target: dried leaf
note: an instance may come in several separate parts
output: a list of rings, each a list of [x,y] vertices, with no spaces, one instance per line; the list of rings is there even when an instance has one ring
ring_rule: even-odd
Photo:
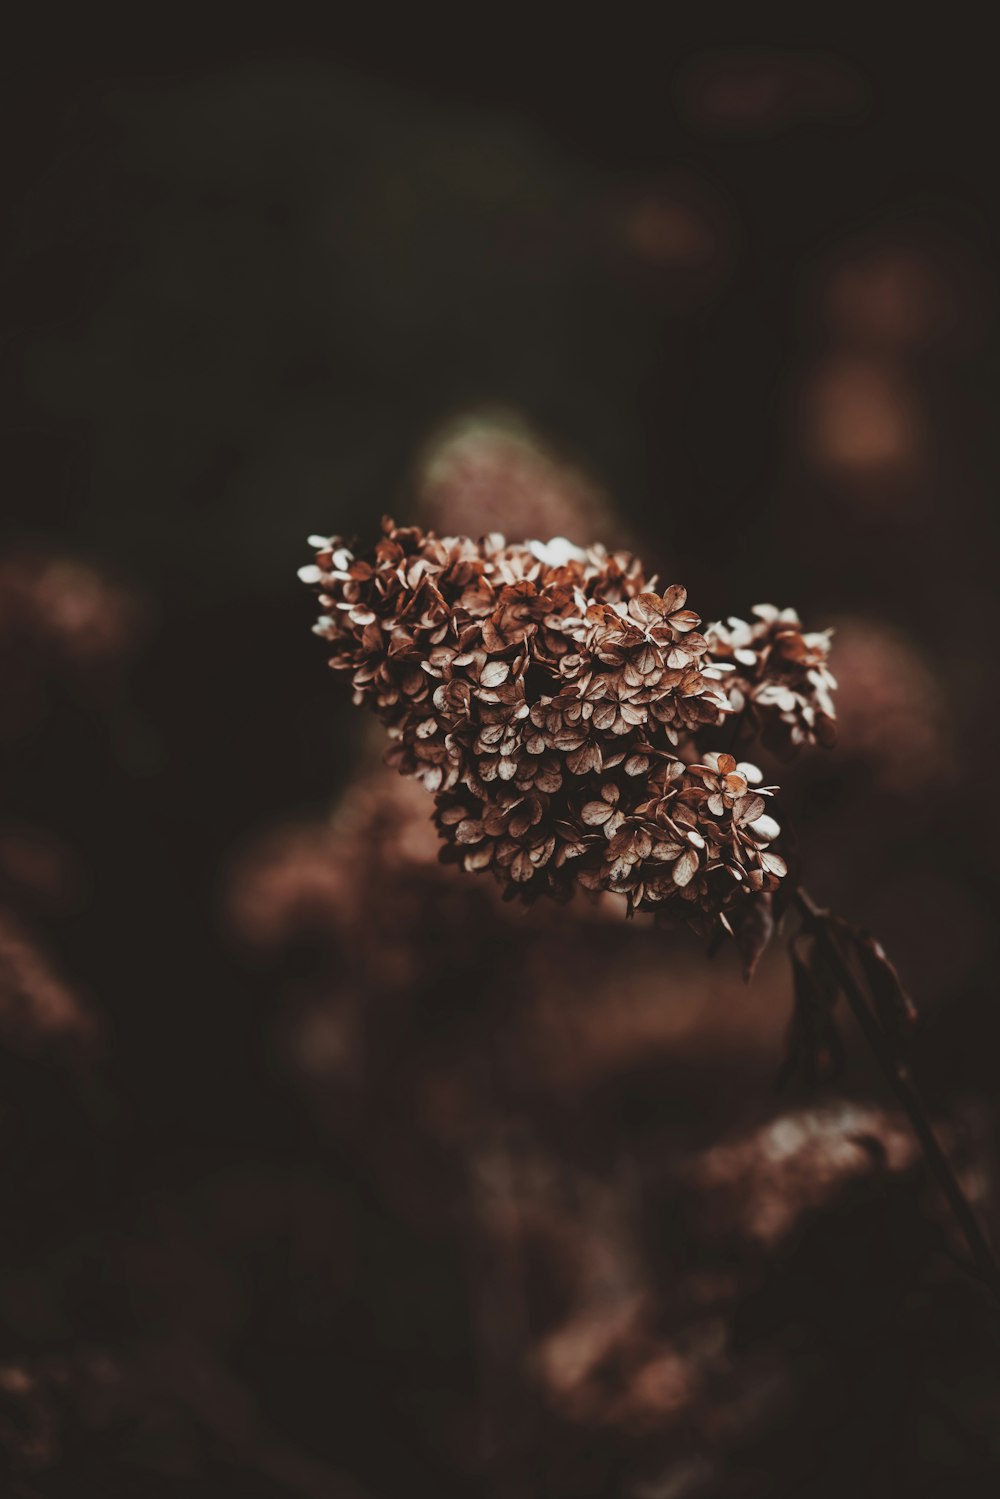
[[[793,978],[794,1008],[786,1039],[786,1054],[775,1083],[776,1089],[781,1090],[798,1075],[811,1087],[835,1076],[843,1069],[844,1049],[833,1014],[837,991],[829,986],[828,977],[817,968],[821,961],[815,945],[809,963],[803,961],[792,942],[789,947]]]
[[[775,928],[772,897],[770,893],[762,892],[739,902],[733,907],[729,918],[742,960],[744,981],[750,983],[761,957],[772,939]]]
[[[851,928],[850,935],[868,986],[876,1013],[884,1028],[898,1043],[912,1034],[918,1021],[917,1009],[901,982],[897,971],[880,944],[868,934]]]

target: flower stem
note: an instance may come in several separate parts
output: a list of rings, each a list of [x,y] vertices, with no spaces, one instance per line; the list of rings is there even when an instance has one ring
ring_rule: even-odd
[[[800,885],[793,894],[793,903],[801,915],[806,929],[820,945],[885,1078],[908,1117],[930,1168],[960,1227],[981,1277],[1000,1303],[1000,1268],[976,1215],[936,1135],[924,1102],[905,1064],[871,1008],[864,992],[833,933],[829,914],[817,905]]]

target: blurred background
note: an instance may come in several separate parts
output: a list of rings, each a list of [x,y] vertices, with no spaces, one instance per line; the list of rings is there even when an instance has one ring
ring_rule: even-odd
[[[616,15],[601,24],[454,12],[437,23],[372,16],[267,35],[205,15],[148,40],[83,21],[20,23],[5,68],[0,605],[0,1477],[14,1499],[93,1494],[396,1499],[402,1493],[543,1498],[995,1493],[1000,1469],[997,1329],[903,1127],[850,1034],[848,1073],[835,1087],[774,1093],[792,997],[784,953],[773,951],[748,989],[730,952],[715,958],[604,906],[514,912],[485,883],[441,868],[422,793],[379,768],[381,743],[332,684],[297,573],[310,532],[373,540],[383,513],[447,531],[569,537],[634,547],[709,620],[768,600],[836,633],[841,744],[780,774],[812,893],[878,934],[922,1008],[914,1062],[980,1213],[994,1215],[997,1050],[992,622],[1000,385],[992,57],[982,38],[878,23],[770,37],[670,20],[662,36]]]

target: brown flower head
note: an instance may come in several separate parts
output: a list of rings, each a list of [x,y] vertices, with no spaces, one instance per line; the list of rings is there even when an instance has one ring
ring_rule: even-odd
[[[465,414],[433,435],[418,463],[415,479],[416,511],[423,525],[448,534],[471,530],[487,530],[503,525],[508,534],[523,535],[533,528],[542,534],[565,536],[578,543],[593,534],[601,534],[610,522],[606,500],[588,476],[563,460],[514,412],[484,410]]]
[[[390,520],[372,553],[359,558],[337,539],[313,538],[317,561],[300,575],[319,590],[324,610],[315,631],[333,645],[332,668],[352,682],[355,702],[373,707],[393,739],[387,758],[403,773],[419,778],[436,797],[436,821],[450,858],[470,870],[491,870],[509,895],[569,897],[576,885],[626,894],[631,908],[683,914],[697,926],[709,925],[742,894],[771,890],[786,869],[770,846],[779,829],[763,812],[770,789],[751,789],[759,774],[724,757],[699,756],[695,736],[733,712],[719,667],[679,585],[659,591],[633,556],[564,542],[508,544],[497,534],[475,541],[397,527]]]
[[[842,727],[841,754],[863,765],[879,787],[897,796],[914,795],[933,783],[946,784],[954,764],[951,722],[941,688],[915,644],[886,623],[875,619],[848,616],[836,622],[836,644],[838,668],[838,720]]]
[[[836,712],[831,695],[838,685],[828,666],[831,631],[805,633],[796,611],[764,604],[754,607],[752,623],[733,617],[710,626],[705,636],[715,665],[725,670],[729,701],[737,712],[747,707],[767,746],[780,754],[791,754],[804,745],[819,743],[829,747],[835,740]]]

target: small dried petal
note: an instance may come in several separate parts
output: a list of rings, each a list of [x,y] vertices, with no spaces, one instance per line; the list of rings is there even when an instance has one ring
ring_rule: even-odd
[[[510,667],[506,661],[491,661],[484,667],[480,677],[481,685],[488,688],[493,688],[505,682],[510,674]]]
[[[777,822],[770,816],[764,815],[749,823],[748,828],[757,842],[772,842],[780,836],[780,828]]]

